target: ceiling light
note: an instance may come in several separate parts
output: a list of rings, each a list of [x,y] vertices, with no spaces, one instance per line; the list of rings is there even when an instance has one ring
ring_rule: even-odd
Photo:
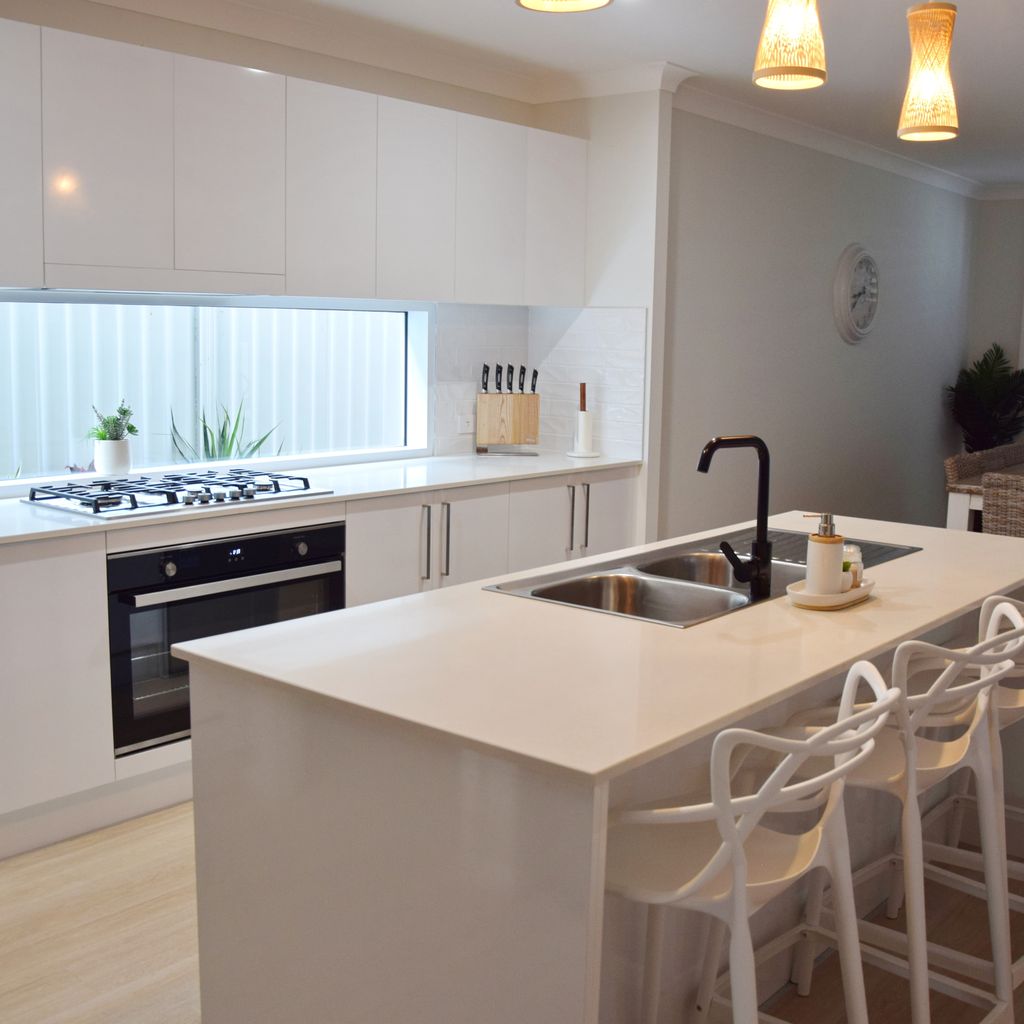
[[[899,138],[908,141],[940,141],[956,138],[959,132],[957,108],[949,66],[950,53],[957,8],[954,3],[928,2],[911,7],[907,13],[911,50],[910,71],[897,134]]]
[[[816,0],[768,0],[768,6],[755,61],[753,80],[755,84],[767,88],[786,90],[808,89],[823,85],[827,79],[824,44]]]
[[[529,10],[550,13],[569,13],[584,12],[601,8],[609,5],[613,0],[515,0],[518,5]]]

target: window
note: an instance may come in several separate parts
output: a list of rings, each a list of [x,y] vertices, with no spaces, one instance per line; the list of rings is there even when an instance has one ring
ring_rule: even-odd
[[[425,313],[387,310],[276,307],[267,305],[155,304],[124,296],[65,301],[0,301],[0,404],[0,479],[58,475],[90,468],[93,447],[86,434],[95,422],[93,407],[110,414],[123,398],[132,409],[139,433],[132,441],[133,472],[198,460],[340,456],[337,461],[373,453],[406,454],[426,447],[427,374]],[[234,436],[231,445],[217,443],[216,436],[226,419]]]

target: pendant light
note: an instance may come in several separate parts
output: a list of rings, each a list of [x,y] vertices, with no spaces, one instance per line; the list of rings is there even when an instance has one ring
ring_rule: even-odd
[[[788,90],[808,89],[823,85],[827,79],[824,43],[816,0],[768,0],[767,10],[755,61],[753,83],[766,88]]]
[[[516,0],[517,4],[525,9],[547,13],[571,13],[584,12],[602,8],[609,5],[613,0]]]
[[[907,13],[911,50],[910,71],[897,134],[899,138],[908,141],[940,141],[956,138],[959,132],[957,108],[949,67],[950,53],[957,8],[954,3],[928,2],[911,7]]]

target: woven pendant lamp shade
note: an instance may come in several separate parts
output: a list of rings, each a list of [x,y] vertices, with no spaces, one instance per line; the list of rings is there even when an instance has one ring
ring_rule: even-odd
[[[786,90],[808,89],[823,85],[828,80],[824,44],[816,0],[769,0],[756,57],[753,78],[755,84],[767,88]]]
[[[515,0],[518,5],[529,10],[550,13],[568,13],[583,12],[598,9],[609,5],[613,0]]]
[[[957,108],[949,66],[950,53],[957,8],[953,3],[930,2],[911,7],[907,13],[911,50],[910,71],[897,134],[899,138],[909,141],[940,141],[956,138],[959,132]]]

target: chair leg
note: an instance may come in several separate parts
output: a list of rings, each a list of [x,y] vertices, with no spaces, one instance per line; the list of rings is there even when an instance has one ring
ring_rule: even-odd
[[[964,801],[960,799],[955,801],[947,832],[946,845],[954,848],[959,847],[963,825],[964,811]],[[960,771],[956,777],[953,795],[955,797],[963,797],[968,794],[971,775],[969,771]]]
[[[809,996],[814,963],[817,953],[818,944],[814,938],[808,937],[801,939],[794,954],[791,980],[797,987],[798,996]],[[815,870],[808,880],[808,893],[805,912],[805,921],[809,927],[816,928],[820,923],[821,912],[825,885],[825,873],[821,870]]]
[[[930,1003],[924,885],[923,846],[919,806],[915,791],[904,794],[901,821],[907,933],[909,976],[911,995],[911,1024],[930,1024]]]
[[[893,920],[897,919],[903,904],[905,896],[904,873],[902,858],[896,858],[890,873],[890,880],[885,912],[888,919]]]
[[[662,956],[664,944],[665,920],[667,909],[664,905],[649,904],[647,908],[647,920],[641,1015],[642,1024],[657,1024],[659,1010]]]
[[[836,928],[841,964],[847,1018],[848,1024],[868,1024],[867,1006],[856,909],[846,823],[840,812],[835,819],[836,823],[829,851],[829,864],[836,917]]]
[[[756,989],[756,971],[752,938],[748,918],[743,907],[734,909],[730,926],[729,960],[733,1024],[758,1024],[758,1003]]]
[[[704,1024],[708,1019],[718,975],[726,928],[724,921],[714,917],[709,917],[706,948],[698,990],[695,1011],[692,1017],[693,1024]]]

